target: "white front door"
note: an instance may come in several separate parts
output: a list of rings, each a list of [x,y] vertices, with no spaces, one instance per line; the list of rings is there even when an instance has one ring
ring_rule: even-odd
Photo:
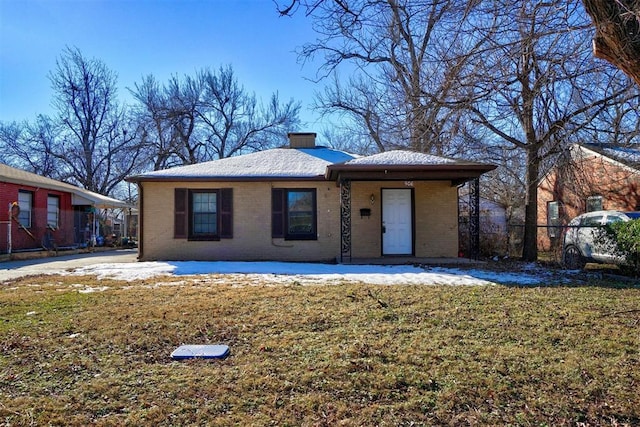
[[[383,255],[412,255],[413,251],[412,238],[413,233],[412,208],[412,189],[382,189],[382,229]]]

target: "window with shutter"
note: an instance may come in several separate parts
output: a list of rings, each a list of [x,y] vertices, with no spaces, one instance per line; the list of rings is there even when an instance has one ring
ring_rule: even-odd
[[[272,237],[279,237],[288,240],[313,240],[317,239],[317,222],[316,189],[272,189]]]
[[[232,188],[222,189],[189,189],[179,188],[175,190],[174,211],[174,238],[178,239],[201,240],[213,240],[228,239],[233,237],[233,192]]]

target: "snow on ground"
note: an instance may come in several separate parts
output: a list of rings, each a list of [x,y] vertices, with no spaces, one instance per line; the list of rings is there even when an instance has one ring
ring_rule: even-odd
[[[530,269],[526,272],[500,272],[477,269],[466,269],[435,267],[421,267],[406,265],[358,265],[274,262],[194,262],[148,262],[99,264],[75,269],[71,274],[78,275],[95,275],[99,277],[130,281],[170,275],[174,276],[216,274],[242,274],[272,282],[298,282],[302,284],[325,282],[353,281],[384,285],[411,284],[438,285],[465,285],[469,286],[498,284],[541,285],[550,278],[550,273],[544,270]]]

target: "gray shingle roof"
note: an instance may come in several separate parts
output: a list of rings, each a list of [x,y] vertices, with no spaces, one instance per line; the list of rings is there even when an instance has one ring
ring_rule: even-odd
[[[634,168],[640,170],[640,146],[637,148],[631,145],[623,146],[614,144],[598,143],[587,143],[582,144],[584,147],[608,157],[612,159]]]
[[[279,148],[195,164],[146,173],[128,178],[131,181],[182,179],[205,179],[288,178],[322,178],[328,165],[345,162],[358,156],[341,151],[323,147],[301,148],[297,149]]]
[[[99,207],[108,207],[127,208],[133,206],[125,202],[106,196],[66,183],[32,173],[0,163],[0,182],[6,182],[50,189],[70,193],[78,197],[73,200]]]

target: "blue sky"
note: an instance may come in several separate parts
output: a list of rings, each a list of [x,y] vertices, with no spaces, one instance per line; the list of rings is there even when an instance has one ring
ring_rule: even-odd
[[[314,77],[317,65],[300,63],[294,50],[304,43],[316,39],[310,22],[301,11],[292,18],[278,16],[273,0],[0,0],[0,121],[33,120],[39,113],[52,114],[50,106],[52,95],[48,74],[55,69],[55,62],[66,46],[79,48],[85,57],[99,59],[118,74],[119,98],[123,101],[131,101],[126,87],[133,87],[144,75],[152,74],[163,83],[172,75],[194,75],[197,69],[231,64],[240,84],[266,102],[272,93],[278,92],[281,100],[293,98],[302,104],[301,119],[307,123],[299,130],[321,132],[322,123],[317,122],[318,115],[309,111],[315,93],[322,87],[307,80]]]

